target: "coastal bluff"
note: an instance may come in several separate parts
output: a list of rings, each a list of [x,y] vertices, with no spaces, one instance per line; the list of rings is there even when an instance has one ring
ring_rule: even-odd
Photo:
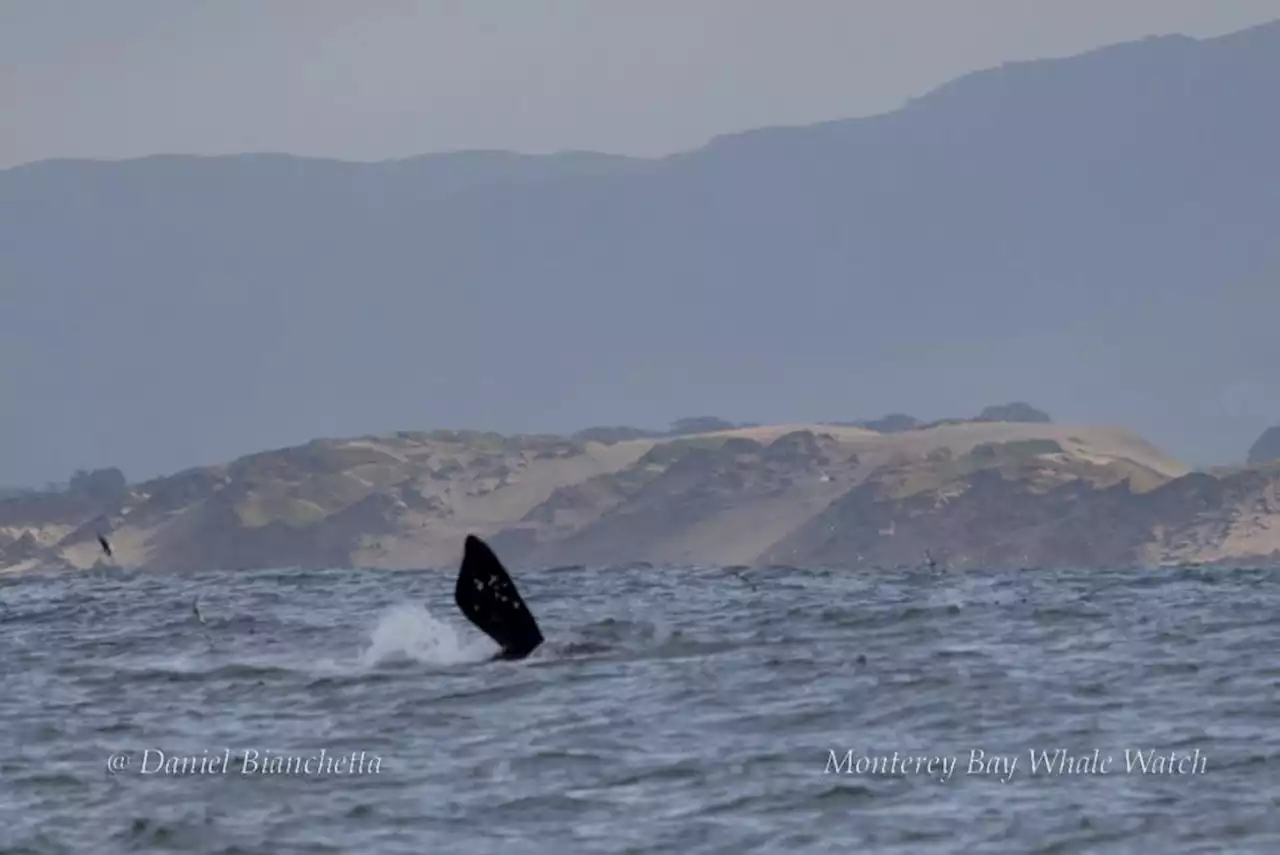
[[[1118,428],[957,419],[885,432],[848,424],[778,424],[638,436],[639,430],[599,439],[438,430],[309,442],[130,484],[113,469],[84,474],[68,490],[13,493],[0,500],[0,572],[109,566],[176,570],[346,566],[396,569],[453,566],[467,532],[486,537],[506,560],[525,566],[630,563],[832,566],[865,569],[920,565],[926,552],[944,567],[1150,566],[1189,563],[1280,564],[1280,465],[1269,464],[1198,473],[1131,433]],[[98,532],[109,536],[115,554],[108,559],[97,544]]]

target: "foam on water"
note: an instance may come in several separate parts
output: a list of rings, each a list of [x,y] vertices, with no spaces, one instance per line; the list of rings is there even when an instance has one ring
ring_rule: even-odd
[[[463,636],[455,626],[434,616],[429,610],[419,604],[403,603],[390,608],[382,615],[372,631],[369,644],[362,654],[361,663],[367,667],[402,658],[433,665],[452,665],[485,661],[497,653],[497,647],[483,635]]]

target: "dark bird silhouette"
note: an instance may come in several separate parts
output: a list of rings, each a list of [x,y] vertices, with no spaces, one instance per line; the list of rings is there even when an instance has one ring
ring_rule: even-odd
[[[103,535],[99,534],[98,537],[98,541],[106,555],[109,557],[113,557],[113,553],[110,545],[107,539]]]

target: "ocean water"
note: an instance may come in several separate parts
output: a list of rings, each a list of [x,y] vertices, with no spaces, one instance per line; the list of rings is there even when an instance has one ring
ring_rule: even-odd
[[[653,853],[1278,853],[1280,844],[1280,575],[1259,570],[942,572],[849,572],[777,568],[740,573],[708,567],[513,568],[513,576],[544,629],[547,645],[524,662],[486,662],[495,649],[452,607],[453,572],[281,571],[187,575],[109,572],[0,578],[0,853]]]

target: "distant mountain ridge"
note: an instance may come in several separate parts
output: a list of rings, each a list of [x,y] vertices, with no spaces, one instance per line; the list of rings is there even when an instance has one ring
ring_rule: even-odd
[[[1280,461],[1280,425],[1268,427],[1249,449],[1246,460],[1249,465],[1259,465],[1276,461]]]
[[[108,462],[145,476],[325,435],[382,433],[404,424],[472,424],[514,431],[562,433],[607,418],[626,424],[708,410],[740,423],[783,411],[808,421],[870,412],[971,411],[975,403],[1026,393],[1066,421],[1121,423],[1189,459],[1231,461],[1275,414],[1263,412],[1280,354],[1272,320],[1280,314],[1280,183],[1269,180],[1280,145],[1280,22],[1213,39],[1166,37],[1114,46],[1066,59],[1016,63],[961,77],[886,115],[724,136],[697,150],[652,161],[579,153],[537,157],[483,151],[367,164],[266,155],[40,162],[0,172],[0,400],[15,417],[0,420],[0,475],[5,484],[36,483]],[[1247,390],[1232,407],[1223,406],[1228,389]]]

